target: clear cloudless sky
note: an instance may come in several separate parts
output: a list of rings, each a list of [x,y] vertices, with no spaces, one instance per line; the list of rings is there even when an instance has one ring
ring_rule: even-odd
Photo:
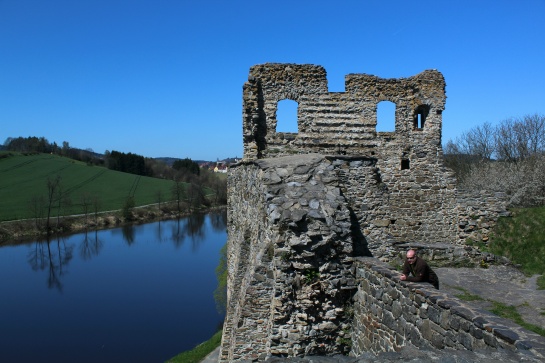
[[[495,124],[505,119],[538,113],[545,116],[545,0],[462,0],[458,1],[356,0],[251,0],[46,0],[0,0],[0,144],[10,137],[44,136],[50,143],[68,141],[72,147],[89,148],[101,153],[107,150],[130,152],[149,157],[171,157],[213,160],[242,155],[242,88],[252,65],[270,62],[318,64],[327,70],[330,92],[344,91],[344,75],[351,73],[365,73],[387,78],[412,76],[426,69],[439,69],[446,78],[447,103],[443,118],[443,143],[484,122]]]

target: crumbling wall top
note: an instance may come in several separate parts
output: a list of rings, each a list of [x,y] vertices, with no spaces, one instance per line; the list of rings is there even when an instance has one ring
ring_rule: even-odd
[[[293,154],[315,152],[325,154],[380,155],[385,147],[391,149],[392,145],[431,144],[437,145],[441,138],[441,116],[446,101],[444,76],[437,70],[426,70],[412,77],[388,79],[366,74],[349,74],[345,76],[345,92],[328,92],[326,72],[322,65],[267,63],[251,67],[249,77],[243,88],[243,128],[244,158],[247,160]],[[278,103],[286,99],[297,102],[297,132],[283,132],[277,129],[277,115]],[[377,130],[377,104],[383,101],[389,101],[395,104],[395,129],[388,135],[381,135]]]

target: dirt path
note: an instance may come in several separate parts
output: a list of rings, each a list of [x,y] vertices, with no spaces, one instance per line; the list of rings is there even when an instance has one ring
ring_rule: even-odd
[[[434,269],[439,277],[441,284],[440,289],[454,295],[463,293],[460,288],[471,294],[481,296],[484,301],[475,301],[469,302],[489,312],[493,305],[491,300],[508,305],[514,305],[527,323],[537,325],[545,329],[545,290],[537,290],[536,280],[538,275],[529,278],[517,269],[510,266],[491,266],[487,269],[481,268],[440,268]]]

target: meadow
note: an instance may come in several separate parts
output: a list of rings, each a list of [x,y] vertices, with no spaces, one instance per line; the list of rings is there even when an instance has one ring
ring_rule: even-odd
[[[498,223],[494,229],[488,248],[485,249],[495,254],[508,257],[513,263],[521,265],[521,270],[529,276],[536,274],[542,275],[537,280],[539,289],[545,289],[545,206],[530,208],[521,208],[511,209],[512,217],[503,217],[498,220]]]
[[[95,204],[99,211],[109,211],[122,209],[129,196],[133,197],[135,206],[142,206],[159,202],[159,193],[162,202],[172,199],[172,191],[174,181],[141,176],[110,170],[104,167],[94,166],[61,156],[48,154],[35,154],[27,155],[10,152],[0,152],[0,221],[7,221],[34,218],[32,200],[36,198],[48,198],[48,181],[59,177],[61,188],[66,199],[60,215],[84,214],[84,204],[88,204],[88,212],[94,211]],[[98,201],[89,207],[89,198]],[[56,216],[58,211],[54,210],[51,216]]]

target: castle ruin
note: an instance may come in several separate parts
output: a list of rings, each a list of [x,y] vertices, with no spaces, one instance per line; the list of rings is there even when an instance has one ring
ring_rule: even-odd
[[[350,74],[345,77],[345,92],[328,92],[326,72],[322,66],[268,63],[251,67],[248,80],[243,87],[243,161],[229,170],[228,181],[228,303],[220,357],[220,362],[261,361],[270,356],[324,355],[387,351],[416,342],[438,348],[469,349],[482,346],[502,346],[503,340],[492,333],[482,333],[484,323],[475,335],[460,333],[457,340],[447,334],[453,327],[434,328],[426,314],[420,312],[422,303],[433,295],[427,287],[417,286],[422,293],[415,293],[415,284],[399,282],[382,263],[395,261],[409,246],[418,248],[433,261],[449,263],[457,259],[470,259],[471,252],[462,242],[469,235],[485,239],[494,220],[506,210],[498,196],[481,196],[480,202],[456,189],[454,174],[443,165],[441,141],[442,117],[446,99],[444,77],[437,70],[428,70],[409,78],[386,79],[364,74]],[[278,102],[286,99],[296,101],[298,133],[277,132],[277,114]],[[395,103],[395,131],[377,132],[377,106],[382,100]],[[446,325],[452,311],[448,309],[448,316],[437,313],[442,325]],[[431,306],[442,300],[436,298],[425,305]]]

